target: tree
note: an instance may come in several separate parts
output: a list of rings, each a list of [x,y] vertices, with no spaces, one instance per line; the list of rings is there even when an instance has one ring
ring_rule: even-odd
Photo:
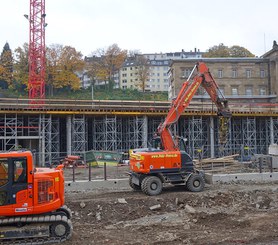
[[[113,87],[114,83],[114,76],[116,72],[120,69],[127,56],[127,51],[125,50],[121,50],[118,46],[117,44],[113,44],[106,49],[99,49],[96,51],[92,53],[92,57],[90,57],[86,60],[88,60],[87,69],[88,73],[92,80],[101,80],[106,82],[108,79],[109,89],[110,91]]]
[[[210,48],[209,48],[208,52],[203,55],[203,57],[209,57],[207,58],[218,57],[254,57],[255,55],[245,48],[237,45],[235,45],[229,48],[230,47],[226,46],[222,43],[218,44],[220,45],[216,45]]]
[[[15,89],[19,90],[20,89],[26,89],[28,86],[28,75],[29,71],[28,67],[28,52],[29,48],[27,43],[25,43],[24,42],[23,47],[19,47],[15,49],[14,71],[14,79]]]
[[[136,56],[137,71],[137,75],[136,76],[139,82],[138,85],[140,89],[144,92],[145,92],[146,84],[149,79],[149,72],[150,68],[149,64],[149,60],[147,59],[142,55],[137,55],[139,56]]]
[[[250,51],[243,47],[236,45],[233,46],[229,48],[230,52],[230,57],[255,57],[255,55],[250,52]]]
[[[109,87],[109,91],[112,87],[113,89],[114,81],[113,77],[115,73],[116,72],[121,68],[121,67],[127,56],[127,50],[121,50],[118,46],[117,44],[112,44],[114,45],[109,46],[105,53],[104,59],[105,63],[105,66],[107,70],[108,75]]]
[[[67,87],[76,90],[80,89],[80,80],[77,74],[78,73],[82,72],[85,64],[82,56],[81,52],[76,51],[75,48],[68,46],[63,46],[58,44],[54,44],[47,48],[46,54],[47,62],[47,85],[51,88],[56,88],[58,89]]]
[[[208,52],[203,55],[203,57],[209,57],[207,58],[216,57],[229,57],[230,55],[229,48],[222,43],[218,44],[220,45],[216,45],[210,48],[209,48]]]
[[[10,87],[11,89],[13,86],[13,61],[12,52],[8,43],[6,43],[3,48],[3,50],[0,57],[0,77],[1,87],[4,88]]]

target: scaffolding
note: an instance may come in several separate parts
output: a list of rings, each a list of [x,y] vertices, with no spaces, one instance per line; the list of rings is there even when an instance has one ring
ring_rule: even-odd
[[[147,117],[143,117],[135,116],[136,117],[131,117],[123,118],[123,127],[122,142],[123,142],[121,150],[123,151],[127,151],[129,149],[133,149],[141,147],[147,147]]]
[[[73,154],[77,154],[84,153],[87,149],[86,141],[87,143],[86,134],[86,120],[85,115],[73,115],[72,119],[71,123],[72,121],[71,131],[72,129],[71,136],[71,140],[72,146],[71,151]]]
[[[209,126],[208,128],[209,122],[209,117],[197,116],[193,116],[191,117],[181,118],[179,122],[180,127],[179,131],[181,135],[187,139],[187,150],[190,155],[194,158],[201,158],[208,157],[210,156],[209,145]]]
[[[50,163],[62,156],[69,154],[82,154],[88,150],[123,151],[127,151],[134,148],[147,147],[151,141],[160,123],[164,121],[164,116],[128,115],[100,115],[96,116],[86,115],[68,115],[65,122],[65,116],[42,114],[23,115],[14,113],[15,114],[0,114],[0,150],[7,151],[20,148],[20,147],[35,150],[39,153],[39,157],[38,162],[42,165]],[[218,137],[218,132],[219,122],[217,116],[181,116],[178,122],[172,128],[174,136],[176,133],[182,137],[187,138],[187,151],[194,158],[220,157],[224,155],[240,154],[242,160],[248,160],[254,154],[267,154],[270,143],[278,143],[278,118],[274,117],[233,117],[230,121],[228,141],[224,146],[220,147]],[[66,148],[67,150],[62,153],[61,150]]]

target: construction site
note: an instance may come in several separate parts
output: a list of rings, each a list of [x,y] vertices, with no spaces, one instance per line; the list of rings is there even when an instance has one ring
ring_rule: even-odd
[[[256,57],[250,66],[250,59],[234,59],[225,66],[241,73],[241,65],[246,67],[251,78],[251,67],[257,67],[261,78],[254,77],[254,91],[260,91],[260,95],[252,96],[253,87],[248,84],[245,89],[250,94],[239,99],[238,95],[225,98],[224,91],[230,89],[223,79],[224,89],[215,81],[209,68],[209,63],[218,65],[221,59],[213,60],[194,59],[194,68],[188,72],[187,68],[170,66],[171,76],[169,85],[174,91],[169,101],[84,100],[48,99],[45,93],[46,60],[45,55],[45,0],[30,0],[30,14],[25,16],[30,25],[28,99],[0,97],[0,244],[56,244],[62,242],[66,245],[100,244],[152,244],[224,245],[245,244],[255,245],[278,244],[278,186],[278,145],[277,63],[278,45],[274,40],[273,49],[261,59]],[[189,74],[184,82],[179,83],[185,71]],[[205,96],[197,97],[199,88],[203,89]],[[178,66],[189,61],[177,61]],[[234,86],[232,91],[238,91]]]

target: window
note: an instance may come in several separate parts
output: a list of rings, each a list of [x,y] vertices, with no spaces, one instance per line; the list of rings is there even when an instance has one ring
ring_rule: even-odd
[[[219,86],[219,89],[222,94],[223,96],[224,94],[224,87],[223,86]]]
[[[223,71],[224,70],[220,69],[218,71],[218,78],[223,78]]]
[[[127,89],[127,86],[126,85],[121,87],[124,89]]]
[[[122,77],[127,77],[127,74],[122,74]]]
[[[8,163],[6,158],[1,158],[0,161],[0,187],[6,184],[7,182],[8,184]]]
[[[246,69],[246,76],[247,78],[251,78],[251,70],[250,69]]]
[[[133,70],[132,66],[131,68],[130,66],[130,70]]]
[[[157,79],[157,82],[160,82],[160,79]]]
[[[259,95],[266,95],[266,88],[264,87],[260,87],[259,90]]]
[[[249,86],[245,88],[245,94],[248,96],[252,96],[253,94],[253,88],[250,86]]]
[[[265,78],[265,70],[261,69],[260,72],[260,76],[261,78]]]
[[[127,83],[127,80],[122,80],[122,83]]]
[[[237,78],[237,71],[238,70],[234,69],[232,71],[232,78]]]
[[[163,76],[167,76],[167,73],[163,73]]]
[[[231,92],[232,90],[232,94],[233,96],[238,95],[238,88],[236,87],[232,87]]]
[[[14,161],[14,183],[26,183],[27,181],[27,170],[26,159],[17,159],[15,160]]]

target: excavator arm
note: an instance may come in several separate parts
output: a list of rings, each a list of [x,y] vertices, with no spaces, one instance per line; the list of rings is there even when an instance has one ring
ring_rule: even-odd
[[[165,120],[158,128],[157,133],[160,137],[163,149],[168,151],[175,150],[179,150],[178,142],[175,141],[170,129],[170,126],[177,122],[181,115],[184,111],[189,105],[198,88],[202,85],[207,92],[210,96],[211,100],[216,104],[218,111],[218,115],[221,116],[220,123],[221,123],[220,128],[225,129],[227,124],[227,119],[231,117],[231,114],[228,107],[228,103],[221,92],[217,84],[213,78],[206,65],[202,62],[198,62],[194,67],[190,74],[188,79],[184,82],[180,91],[178,95],[175,100],[173,100],[171,107]],[[197,68],[197,75],[194,76],[192,84],[190,81],[193,74]],[[223,132],[220,138],[224,141],[224,137]]]

